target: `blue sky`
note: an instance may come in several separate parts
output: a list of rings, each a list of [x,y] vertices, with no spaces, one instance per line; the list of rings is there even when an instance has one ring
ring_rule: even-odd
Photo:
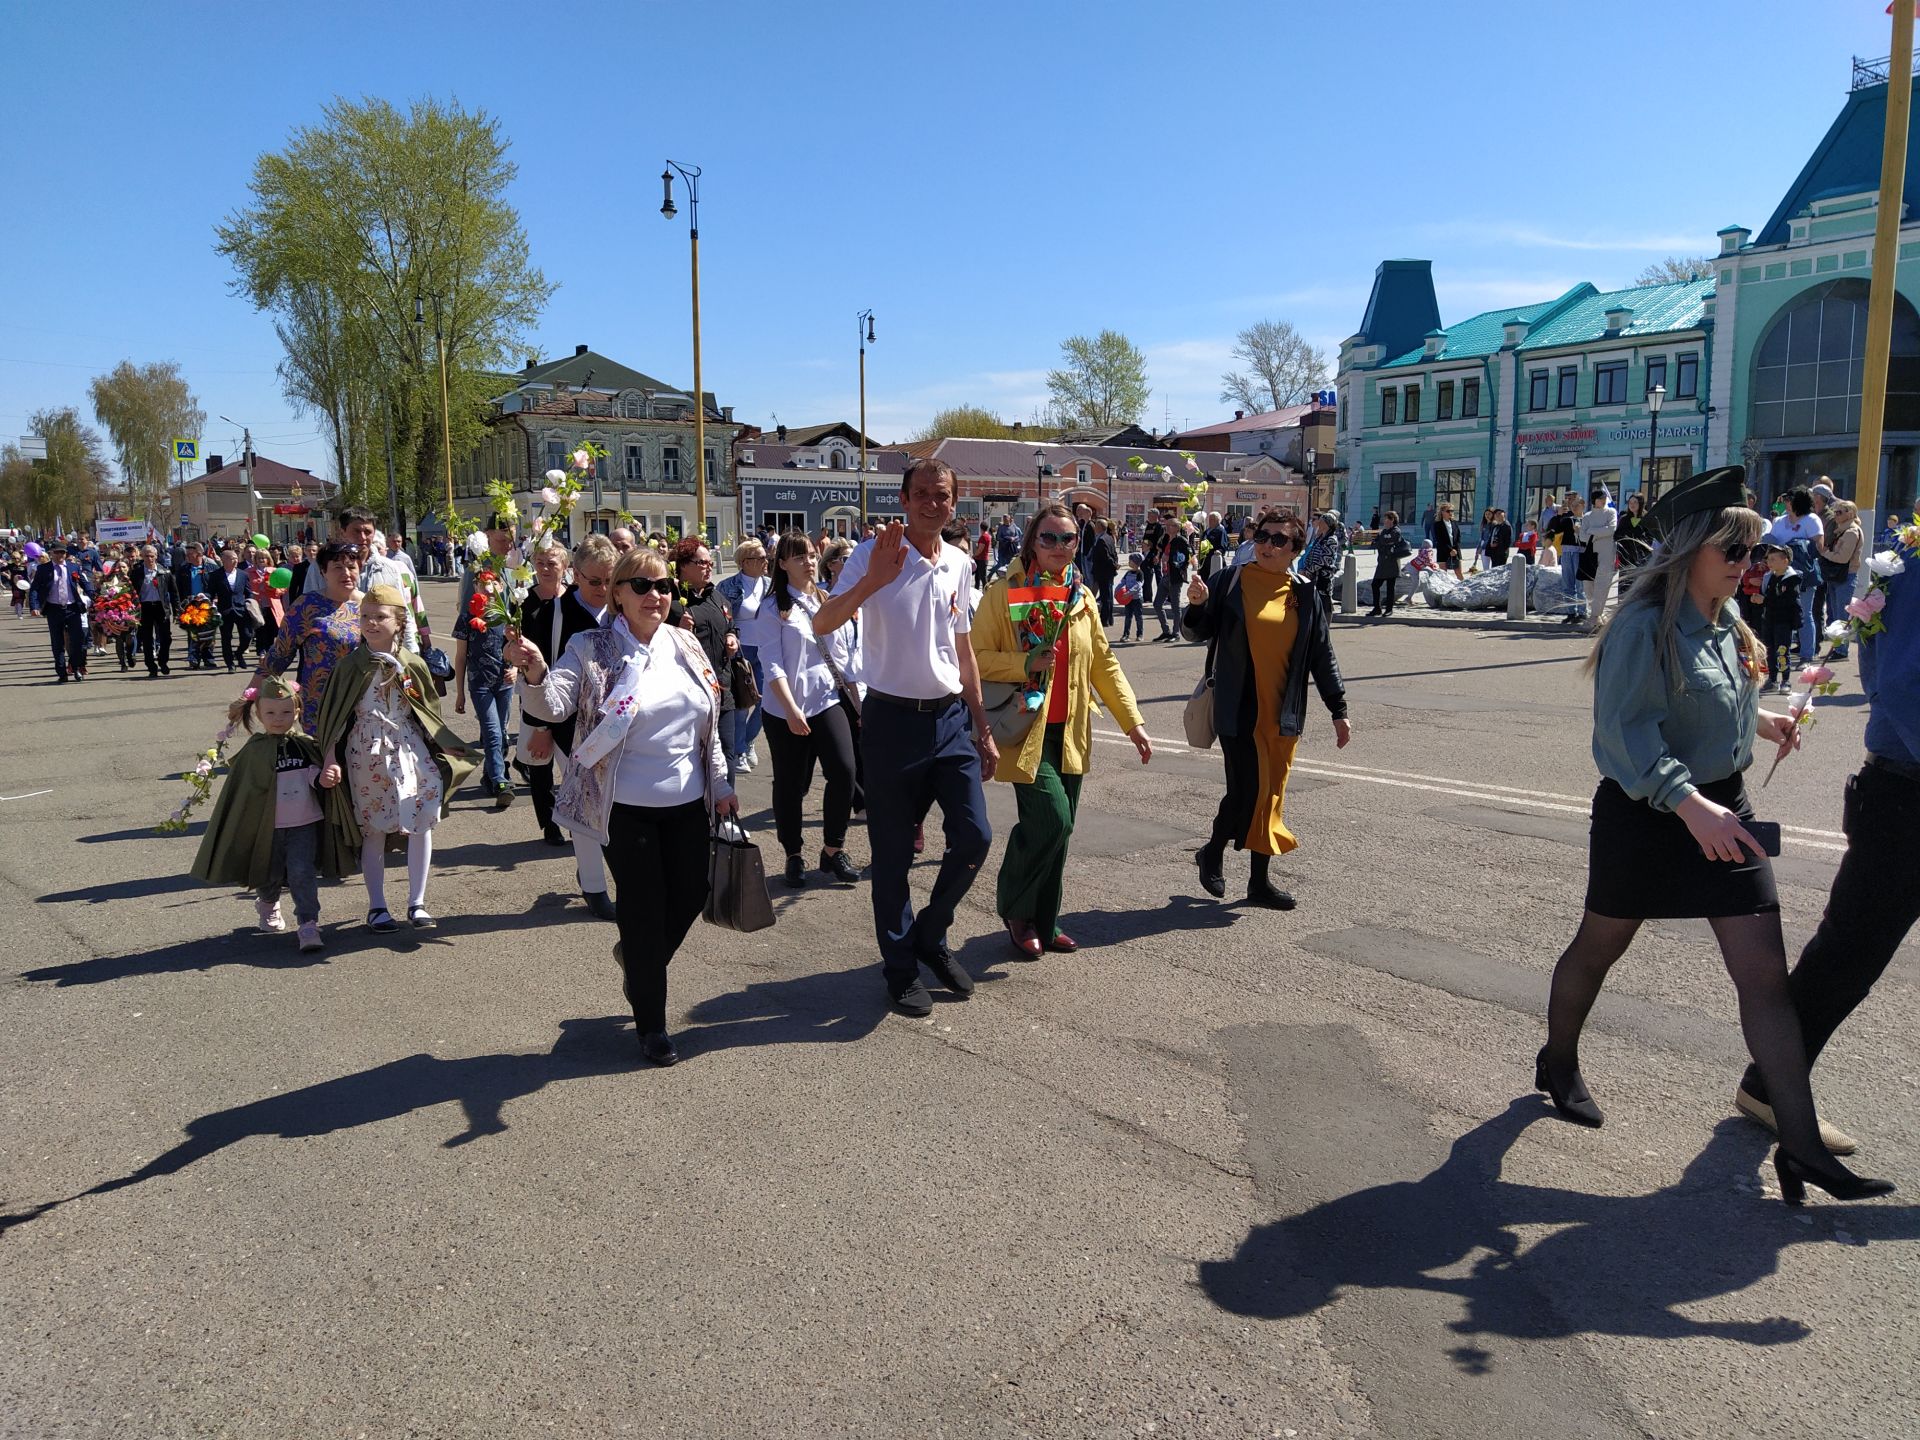
[[[705,383],[741,418],[765,425],[855,417],[855,311],[876,309],[879,339],[869,353],[869,429],[898,440],[943,404],[980,403],[1023,419],[1041,404],[1062,337],[1113,326],[1146,350],[1155,423],[1223,419],[1217,384],[1237,329],[1259,318],[1290,319],[1330,351],[1357,325],[1380,258],[1431,257],[1444,319],[1556,294],[1578,279],[1620,285],[1670,251],[1710,252],[1722,224],[1761,225],[1844,100],[1851,56],[1886,53],[1885,0],[1617,0],[1608,6],[1493,0],[1445,5],[1167,3],[720,3],[660,5],[92,3],[11,7],[0,68],[0,171],[10,204],[0,307],[0,436],[18,434],[39,406],[86,403],[87,380],[122,359],[180,361],[210,417],[205,449],[230,453],[244,421],[265,455],[325,471],[320,425],[280,397],[272,322],[232,295],[211,227],[245,200],[250,166],[334,96],[451,97],[500,117],[520,170],[514,190],[536,262],[559,287],[532,341],[547,356],[581,343],[678,384],[691,383],[686,222],[657,214],[663,158],[701,164]]]

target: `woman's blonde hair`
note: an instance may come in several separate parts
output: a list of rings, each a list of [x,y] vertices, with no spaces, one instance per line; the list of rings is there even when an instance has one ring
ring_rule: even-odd
[[[1678,522],[1658,553],[1637,570],[1631,591],[1604,624],[1581,672],[1592,676],[1613,635],[1614,629],[1631,611],[1655,609],[1654,650],[1674,689],[1685,684],[1679,661],[1678,619],[1682,605],[1687,602],[1689,576],[1695,557],[1706,548],[1739,544],[1754,545],[1765,531],[1767,523],[1759,514],[1741,506],[1691,515]],[[1749,683],[1757,686],[1766,668],[1759,640],[1736,611],[1733,626],[1737,643],[1745,656]]]
[[[736,567],[743,567],[748,560],[766,558],[767,552],[763,543],[755,538],[749,538],[740,542],[735,548],[733,556]]]
[[[1843,528],[1856,522],[1859,512],[1856,503],[1841,499],[1834,501],[1829,510],[1836,527]]]
[[[616,564],[620,553],[605,534],[593,533],[586,536],[574,550],[572,560],[575,567],[585,564],[595,564],[599,563]]]

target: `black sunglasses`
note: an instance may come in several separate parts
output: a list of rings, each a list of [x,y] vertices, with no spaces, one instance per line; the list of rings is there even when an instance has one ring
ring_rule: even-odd
[[[1721,547],[1729,564],[1745,560],[1751,553],[1756,559],[1766,555],[1768,548],[1765,544],[1750,546],[1746,543],[1734,542]]]
[[[1055,548],[1066,548],[1078,545],[1079,535],[1075,532],[1064,533],[1042,530],[1036,532],[1035,539],[1038,544]]]
[[[1278,547],[1283,546],[1291,546],[1293,542],[1291,534],[1283,530],[1260,530],[1255,533],[1253,538],[1256,544]]]
[[[640,577],[630,577],[622,583],[628,585],[636,595],[643,596],[650,592],[670,596],[676,592],[676,581],[667,577],[654,578]]]

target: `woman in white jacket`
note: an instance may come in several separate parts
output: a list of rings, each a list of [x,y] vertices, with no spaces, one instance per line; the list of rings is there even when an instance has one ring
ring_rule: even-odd
[[[1605,488],[1596,486],[1589,494],[1590,507],[1576,522],[1576,537],[1584,548],[1580,558],[1580,569],[1587,601],[1588,629],[1597,630],[1601,624],[1608,601],[1614,575],[1616,554],[1615,539],[1618,515]]]

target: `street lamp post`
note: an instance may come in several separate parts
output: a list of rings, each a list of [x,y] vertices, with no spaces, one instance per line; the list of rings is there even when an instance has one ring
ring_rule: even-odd
[[[1044,481],[1047,476],[1052,473],[1052,467],[1047,462],[1044,449],[1035,448],[1034,456],[1037,471],[1036,484],[1036,514],[1040,506],[1046,504]]]
[[[441,296],[436,291],[433,295],[436,354],[440,380],[447,517],[450,522],[454,512],[453,476],[450,437],[450,408],[444,335],[441,308]],[[416,327],[424,327],[424,301],[418,293],[415,298],[414,317]]]
[[[865,397],[865,349],[867,344],[875,342],[874,311],[870,307],[858,313],[856,319],[857,336],[859,347],[860,483],[859,487],[861,518],[863,524],[870,514],[867,471],[868,467]]]
[[[670,220],[678,213],[673,198],[673,182],[676,172],[686,184],[689,198],[693,359],[693,383],[695,414],[696,529],[703,542],[707,537],[706,480],[704,434],[704,398],[701,361],[700,287],[698,232],[698,182],[702,172],[698,166],[687,167],[668,159],[662,175],[663,191],[662,215]]]
[[[1650,438],[1646,477],[1641,488],[1643,493],[1656,482],[1657,424],[1666,394],[1664,385],[1656,385],[1647,392],[1646,399],[1650,422]],[[1652,497],[1644,502],[1650,505],[1657,497]]]
[[[248,535],[256,533],[259,523],[259,502],[254,482],[253,452],[251,443],[250,428],[243,425],[242,468],[249,496],[249,519]],[[228,424],[240,424],[221,414],[220,419]]]

